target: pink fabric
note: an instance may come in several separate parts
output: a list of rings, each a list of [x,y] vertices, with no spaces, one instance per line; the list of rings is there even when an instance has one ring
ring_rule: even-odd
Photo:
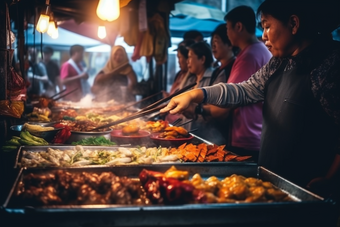
[[[80,80],[76,80],[64,85],[67,91],[64,94],[78,88],[78,90],[68,95],[63,98],[65,100],[73,101],[74,102],[79,102],[82,97],[82,89]],[[61,67],[60,74],[61,79],[63,79],[73,77],[78,75],[77,71],[75,70],[73,66],[69,64],[70,63],[66,61]],[[79,69],[82,69],[82,67],[78,64]]]
[[[233,111],[232,118],[231,146],[238,147],[249,150],[260,150],[260,141],[262,126],[262,103],[255,104],[237,108]],[[262,42],[258,42],[248,46],[238,54],[234,64],[231,70],[230,76],[227,83],[237,83],[242,82],[248,79],[253,74],[257,71],[270,60],[271,54]]]

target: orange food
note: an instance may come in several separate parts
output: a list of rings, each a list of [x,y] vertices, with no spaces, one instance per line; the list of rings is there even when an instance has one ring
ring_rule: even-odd
[[[39,104],[41,108],[47,108],[49,104],[49,100],[45,98],[39,98]]]
[[[159,120],[157,121],[148,121],[146,124],[145,128],[150,131],[153,132],[163,132],[165,128],[169,126],[169,125],[168,121]]]
[[[208,145],[204,143],[197,145],[189,144],[185,143],[183,144],[177,148],[172,148],[169,152],[169,154],[176,154],[178,157],[184,161],[193,162],[211,162],[234,161],[245,161],[251,158],[251,156],[239,156],[232,153],[226,150],[224,150],[225,146],[225,145],[218,146],[216,145]]]
[[[165,131],[159,134],[160,139],[161,138],[166,138],[164,139],[171,138],[185,138],[189,136],[189,134],[187,130],[182,127],[170,126],[172,127],[167,127],[163,130]]]
[[[140,126],[134,125],[128,125],[122,128],[122,134],[124,135],[128,135],[137,134],[140,128],[138,127]]]

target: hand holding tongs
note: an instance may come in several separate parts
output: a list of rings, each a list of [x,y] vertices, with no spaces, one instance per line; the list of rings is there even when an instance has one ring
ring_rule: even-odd
[[[166,106],[166,104],[159,106],[152,109],[147,110],[142,112],[138,112],[136,113],[121,119],[104,125],[94,128],[88,131],[92,131],[100,129],[105,128],[122,123],[128,121],[141,117],[145,116],[158,111]]]
[[[160,110],[166,106],[167,104],[162,105],[157,107],[156,106],[171,99],[173,97],[195,86],[197,84],[195,83],[193,84],[191,84],[179,90],[168,97],[162,99],[150,105],[131,115],[124,118],[107,124],[91,129],[90,131],[92,131],[100,129],[105,128],[122,123],[128,121],[144,116],[148,115],[154,112],[156,112]]]

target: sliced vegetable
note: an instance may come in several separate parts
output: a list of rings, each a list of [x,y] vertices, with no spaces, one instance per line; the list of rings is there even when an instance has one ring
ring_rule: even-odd
[[[116,145],[116,143],[112,142],[104,137],[105,136],[101,136],[97,137],[94,137],[86,138],[76,142],[72,142],[72,145],[85,145],[90,146],[88,145],[101,146],[107,146]]]

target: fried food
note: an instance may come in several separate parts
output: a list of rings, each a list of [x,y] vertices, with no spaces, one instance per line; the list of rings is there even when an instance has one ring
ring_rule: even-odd
[[[221,203],[226,203],[241,201],[249,203],[252,202],[273,202],[292,201],[288,194],[279,189],[269,182],[263,181],[260,179],[253,178],[251,177],[247,178],[241,175],[234,174],[220,181],[219,179],[213,176],[204,181],[199,174],[195,174],[190,182],[198,189],[204,191],[210,202],[214,202],[215,201]]]
[[[189,137],[189,134],[187,130],[182,127],[170,126],[172,127],[166,127],[163,132],[159,134],[159,138],[169,139],[180,138],[185,138]]]
[[[168,121],[159,120],[155,122],[153,121],[148,121],[146,124],[145,129],[151,132],[163,132],[165,128],[167,128],[169,125]]]
[[[122,134],[124,135],[128,135],[137,134],[139,131],[140,127],[136,125],[128,125],[122,128]]]
[[[250,157],[252,156],[239,156],[232,153],[230,151],[224,150],[225,146],[225,145],[218,146],[216,145],[208,145],[204,143],[197,145],[189,144],[185,143],[183,144],[177,148],[172,148],[170,151],[171,154],[176,154],[182,160],[188,162],[216,162],[216,161],[220,162],[225,161],[225,162],[230,161],[235,161],[239,162],[246,161],[252,158]]]

